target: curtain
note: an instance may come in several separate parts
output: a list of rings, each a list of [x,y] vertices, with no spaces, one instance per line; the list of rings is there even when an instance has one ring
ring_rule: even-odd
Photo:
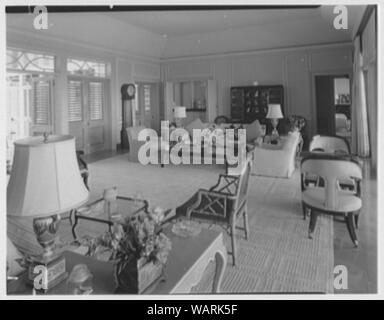
[[[353,75],[352,96],[352,152],[362,157],[367,157],[370,155],[369,138],[368,118],[365,85],[363,70],[363,58],[360,46],[360,36],[357,36],[354,41]]]

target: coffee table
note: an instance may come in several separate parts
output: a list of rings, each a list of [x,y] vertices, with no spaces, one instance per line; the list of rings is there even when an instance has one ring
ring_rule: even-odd
[[[165,270],[165,274],[164,281],[159,282],[157,285],[143,294],[186,294],[190,293],[192,288],[199,283],[206,268],[211,261],[216,260],[216,267],[212,289],[212,293],[220,293],[220,287],[227,263],[227,251],[223,241],[223,235],[221,231],[202,228],[199,234],[193,237],[181,237],[176,235],[171,231],[172,227],[171,222],[164,229],[165,234],[169,237],[172,242],[172,249],[169,255]],[[69,273],[76,264],[86,264],[93,275],[93,294],[115,294],[115,284],[113,267],[112,263],[100,261],[69,251],[65,251],[64,255],[66,259],[66,268]],[[7,293],[29,295],[33,293],[32,287],[26,283],[27,274],[23,274],[19,279],[10,281],[7,285]],[[69,294],[66,281],[64,281],[49,291],[48,294],[64,295]]]

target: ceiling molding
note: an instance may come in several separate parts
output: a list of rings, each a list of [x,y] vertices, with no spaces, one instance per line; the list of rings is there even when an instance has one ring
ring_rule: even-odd
[[[115,57],[126,59],[133,59],[139,61],[153,63],[158,63],[160,62],[159,58],[154,57],[150,56],[140,55],[127,51],[123,50],[118,50],[104,47],[88,43],[80,42],[50,35],[44,34],[44,35],[29,31],[24,29],[12,27],[7,27],[6,31],[7,35],[7,42],[9,39],[9,34],[12,34],[25,36],[29,36],[32,38],[36,38],[45,41],[49,41],[53,43],[63,44],[77,47],[88,50],[94,50],[100,53],[112,55]]]
[[[312,50],[328,48],[343,48],[347,46],[353,47],[352,41],[350,42],[343,42],[320,44],[316,45],[296,46],[277,48],[265,49],[246,51],[230,52],[226,53],[212,54],[204,55],[188,56],[168,58],[160,58],[161,63],[175,62],[180,61],[187,61],[204,59],[223,58],[232,57],[253,55],[270,53],[289,52],[300,50]]]

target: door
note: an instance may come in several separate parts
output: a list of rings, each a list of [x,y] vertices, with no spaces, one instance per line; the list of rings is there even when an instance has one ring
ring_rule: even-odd
[[[76,137],[76,150],[82,150],[87,154],[103,150],[107,148],[107,124],[106,120],[107,114],[107,109],[106,105],[108,93],[108,80],[90,79],[75,78],[70,77],[68,80],[68,109],[69,133]]]
[[[138,83],[136,92],[137,92],[136,98],[133,102],[134,107],[135,111],[135,125],[139,126],[143,126],[154,129],[159,133],[160,125],[160,115],[159,92],[160,88],[159,84],[155,83]]]
[[[321,135],[335,135],[335,105],[334,101],[335,99],[334,84],[334,80],[335,76],[327,75],[321,76],[315,76],[315,85],[316,105],[317,127],[317,133]]]
[[[23,73],[7,73],[6,81],[7,85],[7,134],[6,138],[7,154],[7,161],[12,162],[15,141],[27,137],[37,135],[42,135],[44,132],[53,133],[53,119],[54,105],[53,92],[54,80],[53,76],[44,76],[39,74]]]

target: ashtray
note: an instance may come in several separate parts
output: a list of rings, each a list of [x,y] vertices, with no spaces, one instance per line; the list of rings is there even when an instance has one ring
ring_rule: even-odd
[[[174,224],[172,228],[172,232],[176,235],[182,237],[190,237],[195,236],[199,234],[201,230],[201,228],[198,223],[195,222],[190,220],[180,220]]]

